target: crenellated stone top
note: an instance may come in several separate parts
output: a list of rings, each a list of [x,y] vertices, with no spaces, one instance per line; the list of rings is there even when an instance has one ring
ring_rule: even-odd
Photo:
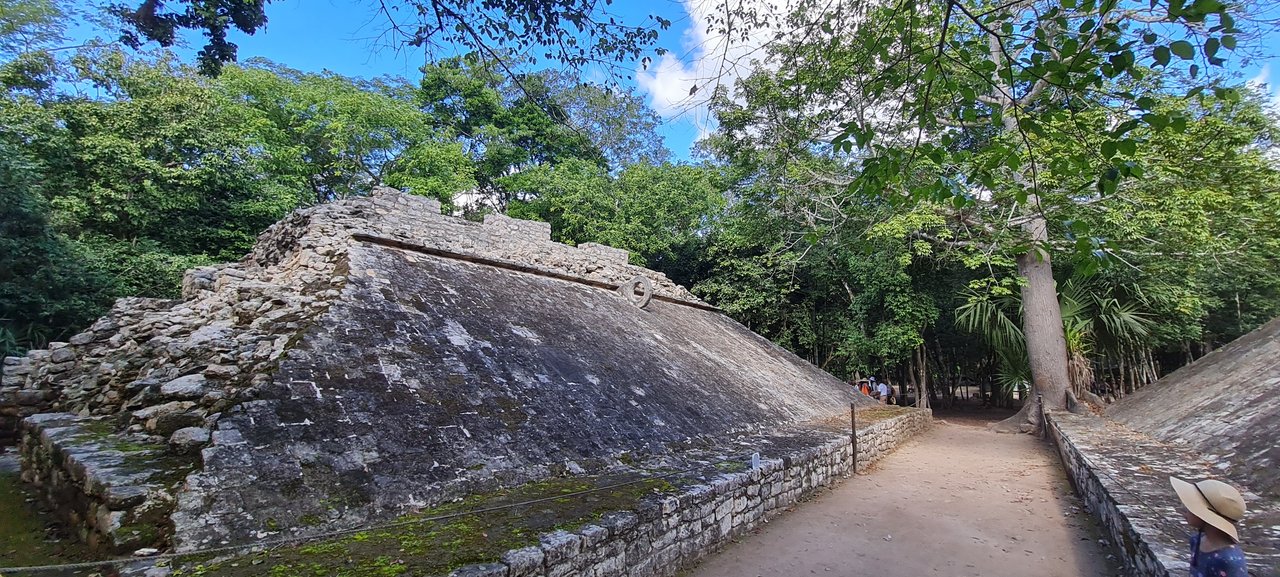
[[[575,247],[552,241],[550,223],[515,219],[499,214],[487,214],[482,224],[442,214],[439,200],[404,194],[394,189],[382,187],[375,190],[370,197],[349,199],[300,211],[270,228],[261,235],[254,250],[242,262],[266,268],[299,266],[299,253],[313,251],[325,256],[342,250],[341,246],[352,239],[383,239],[407,246],[536,269],[553,274],[616,287],[638,276],[648,277],[654,285],[655,297],[706,307],[705,303],[661,273],[629,264],[629,253],[625,250],[594,243],[585,243]]]

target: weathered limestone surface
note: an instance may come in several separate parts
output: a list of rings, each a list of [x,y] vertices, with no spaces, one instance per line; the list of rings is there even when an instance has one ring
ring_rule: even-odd
[[[49,350],[31,350],[26,356],[4,358],[0,395],[0,445],[15,444],[20,419],[40,412],[71,412],[86,415],[112,415],[175,399],[161,387],[177,378],[201,372],[212,384],[193,411],[218,414],[255,385],[252,377],[273,371],[284,350],[337,299],[347,278],[349,247],[368,245],[357,238],[416,247],[614,287],[638,276],[649,277],[658,299],[707,306],[661,274],[627,264],[627,252],[590,243],[577,248],[549,241],[549,225],[492,215],[481,224],[441,215],[439,202],[382,188],[372,198],[358,198],[297,211],[262,233],[253,251],[241,262],[193,269],[184,276],[182,300],[122,298],[105,317],[66,343],[51,343]]]
[[[39,414],[26,419],[21,454],[24,467],[21,477],[38,490],[70,529],[93,548],[107,553],[126,554],[142,547],[162,545],[171,532],[169,519],[174,507],[174,494],[188,472],[195,467],[193,460],[169,455],[164,446],[110,434],[110,424],[100,419],[64,414]]]
[[[1255,575],[1280,575],[1280,318],[1186,366],[1108,408],[1105,419],[1059,414],[1051,415],[1051,433],[1056,437],[1065,464],[1078,487],[1130,556],[1138,575],[1185,574],[1187,561],[1186,532],[1175,509],[1178,503],[1166,479],[1172,475],[1194,481],[1209,478],[1224,479],[1243,491],[1249,509],[1240,532]]]
[[[1108,415],[1121,423],[1165,441],[1190,448],[1210,461],[1224,465],[1221,474],[1248,484],[1252,490],[1280,502],[1280,322],[1279,318],[1123,399],[1108,410]]]
[[[508,551],[499,562],[462,567],[452,572],[448,577],[554,577],[572,575],[600,577],[671,577],[816,490],[850,474],[856,463],[859,470],[874,463],[932,424],[931,411],[918,409],[858,430],[858,455],[855,461],[848,435],[833,438],[812,448],[788,454],[779,459],[763,459],[759,469],[720,475],[707,483],[686,488],[681,494],[642,504],[636,510],[606,514],[596,523],[587,525],[574,532],[558,531],[540,536],[540,546]]]
[[[847,413],[849,403],[872,403],[837,380],[727,319],[658,273],[627,264],[626,252],[597,245],[571,247],[550,241],[547,225],[491,215],[483,224],[442,216],[437,202],[384,189],[374,195],[297,211],[265,232],[244,261],[188,271],[181,301],[126,299],[84,333],[23,357],[5,359],[0,392],[0,445],[14,443],[18,420],[44,412],[60,416],[29,418],[23,428],[24,466],[37,479],[59,479],[60,453],[87,454],[102,449],[84,435],[48,433],[74,418],[111,426],[106,434],[149,446],[168,446],[166,456],[198,456],[197,468],[176,491],[176,511],[151,544],[171,543],[180,550],[355,526],[474,491],[515,484],[566,471],[576,473],[619,466],[621,455],[644,458]],[[651,282],[655,299],[642,310],[612,290],[640,276]],[[160,479],[172,469],[162,459],[130,463],[136,472]],[[45,438],[52,439],[53,450],[34,449]],[[97,504],[85,498],[82,515]]]
[[[641,310],[600,288],[382,246],[353,246],[348,249],[350,273],[341,299],[290,349],[269,383],[257,389],[257,398],[224,413],[204,454],[205,471],[191,477],[175,518],[183,544],[243,540],[259,529],[234,522],[250,514],[292,527],[305,518],[340,518],[346,523],[447,498],[541,478],[569,464],[592,471],[608,465],[624,452],[659,453],[690,440],[817,419],[845,411],[854,397],[846,386],[717,313],[656,300]]]

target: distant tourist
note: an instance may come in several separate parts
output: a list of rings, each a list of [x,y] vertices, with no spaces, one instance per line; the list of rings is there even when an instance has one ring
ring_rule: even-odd
[[[1182,513],[1187,524],[1197,531],[1190,539],[1191,558],[1189,576],[1194,577],[1248,577],[1245,556],[1239,545],[1239,538],[1236,525],[1244,515],[1246,507],[1240,493],[1228,484],[1215,480],[1206,480],[1193,484],[1171,476],[1170,482],[1183,505]]]
[[[887,382],[880,382],[877,387],[878,397],[883,405],[889,403],[891,396],[891,389]]]

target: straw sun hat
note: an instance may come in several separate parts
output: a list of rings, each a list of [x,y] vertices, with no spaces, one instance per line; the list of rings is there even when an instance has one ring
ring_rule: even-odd
[[[1235,524],[1243,518],[1246,508],[1244,501],[1239,492],[1228,484],[1215,480],[1204,480],[1194,484],[1174,477],[1169,477],[1170,482],[1181,501],[1188,511],[1209,525],[1221,531],[1238,543],[1239,537]]]

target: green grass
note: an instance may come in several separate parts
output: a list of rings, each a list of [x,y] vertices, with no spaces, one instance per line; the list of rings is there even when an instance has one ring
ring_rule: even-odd
[[[23,566],[74,562],[92,559],[87,548],[72,536],[60,535],[45,530],[54,522],[51,516],[43,512],[34,504],[26,501],[35,497],[20,481],[16,473],[0,472],[0,566]]]
[[[572,495],[580,491],[615,484],[633,479],[615,476],[549,479],[498,492],[476,496],[398,519],[409,524],[390,529],[365,531],[341,538],[319,541],[283,548],[212,564],[182,566],[174,575],[190,577],[224,576],[229,577],[397,577],[401,575],[442,575],[462,565],[495,561],[507,550],[538,544],[538,535],[557,529],[572,530],[599,518],[603,513],[630,509],[645,495],[674,492],[674,487],[665,481],[651,480],[586,495]],[[535,504],[432,521],[413,521],[537,499],[549,499]]]

